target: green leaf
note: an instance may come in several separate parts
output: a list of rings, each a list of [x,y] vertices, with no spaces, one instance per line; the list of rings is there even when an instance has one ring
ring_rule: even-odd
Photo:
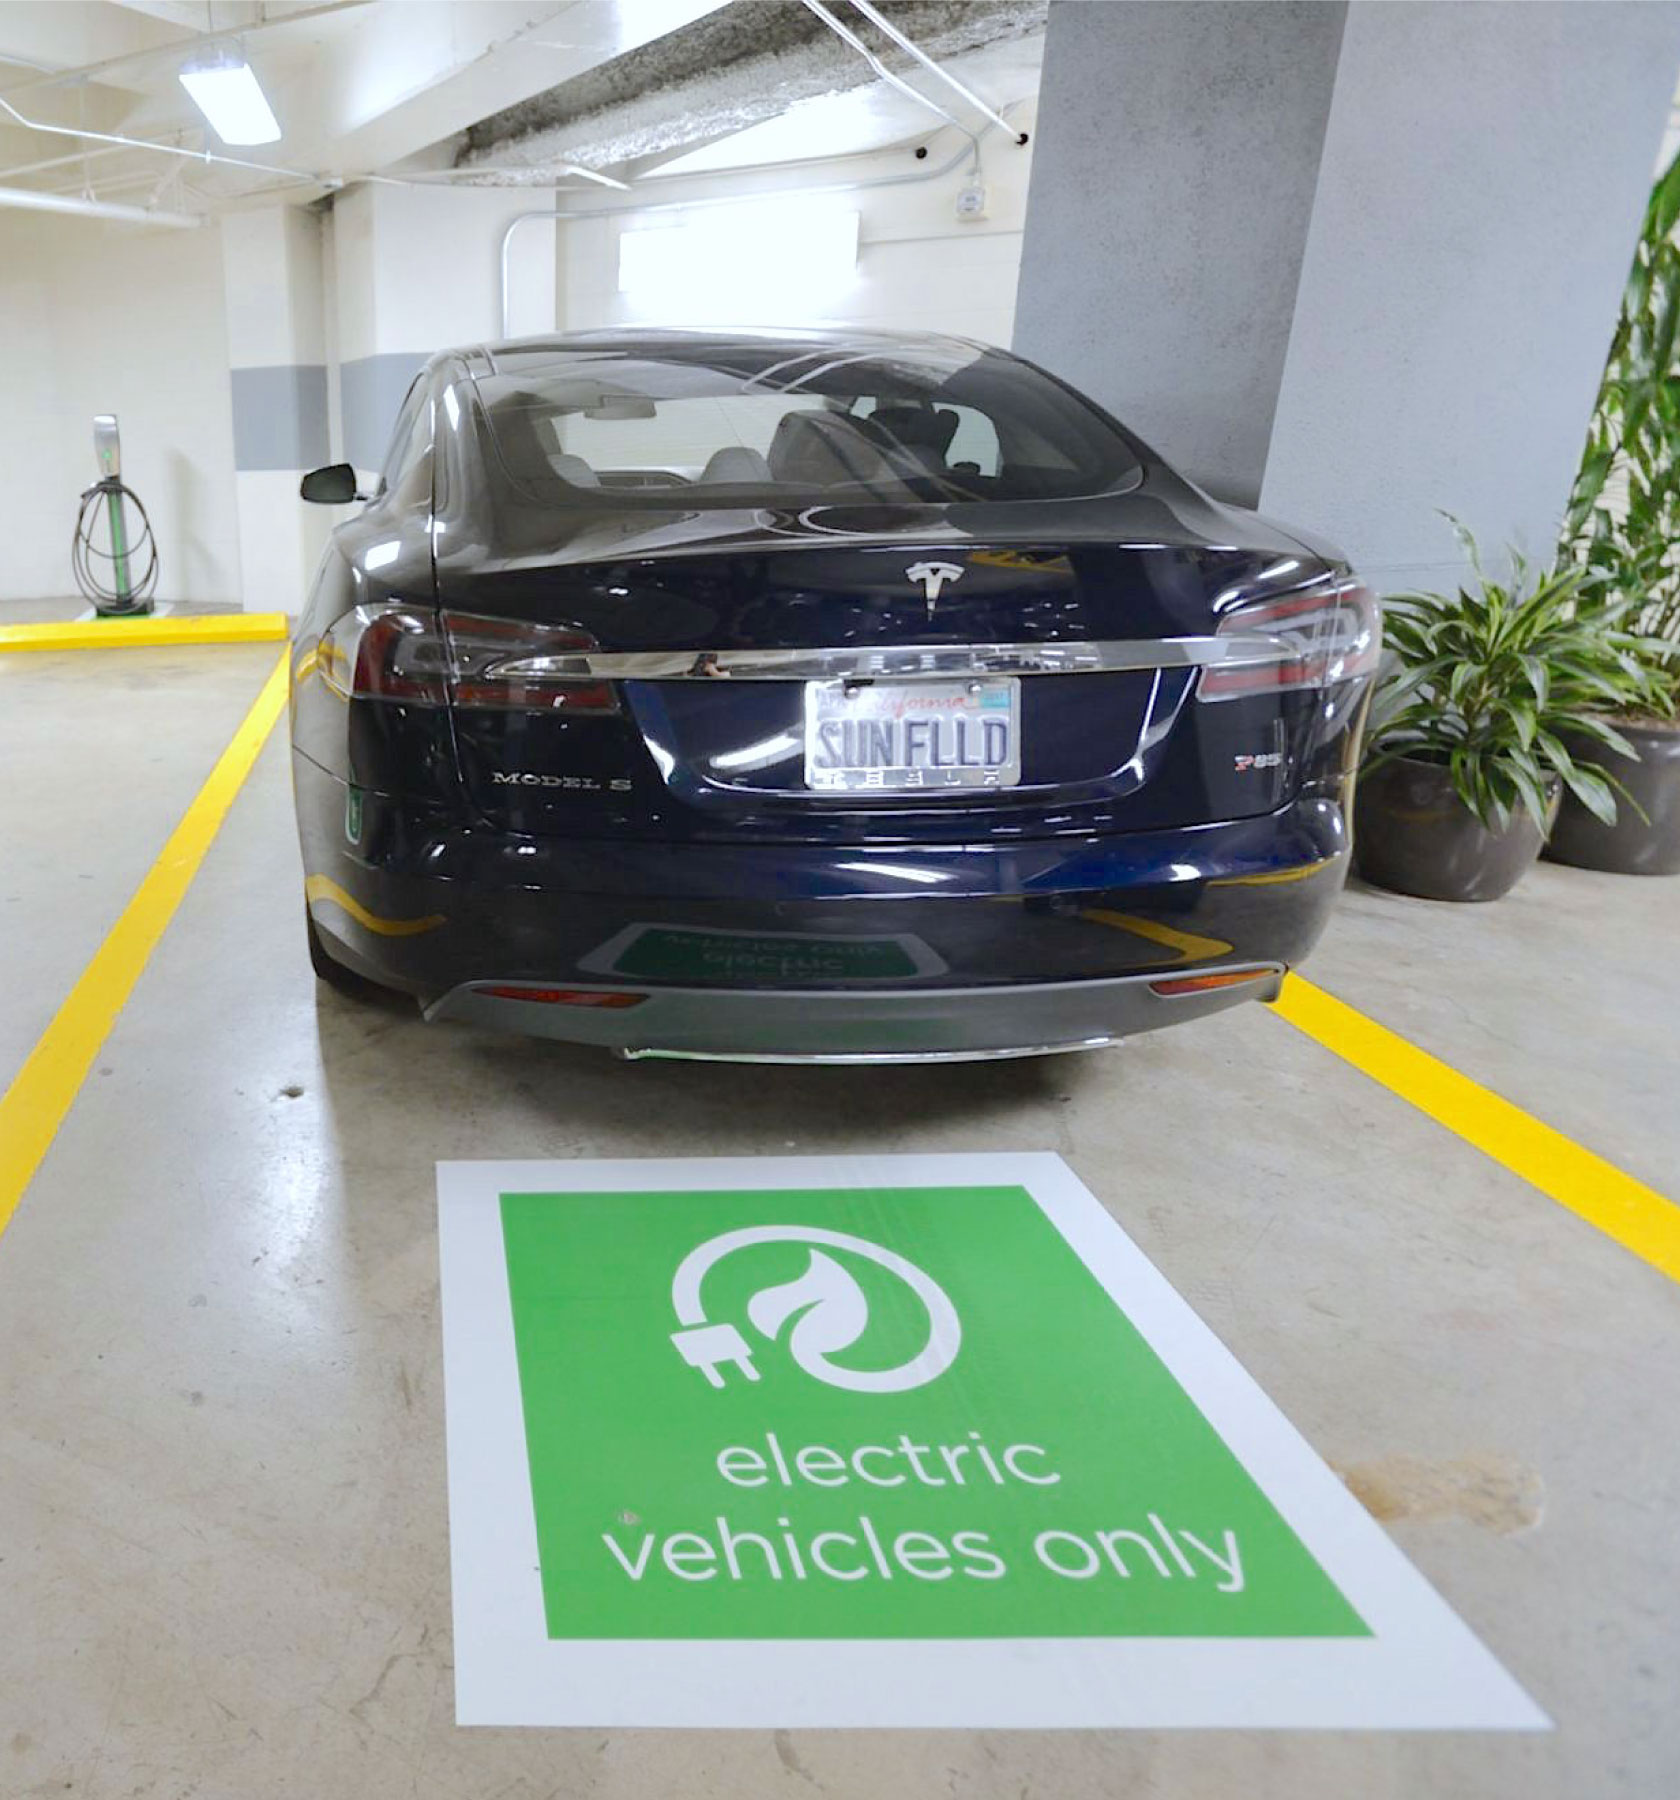
[[[1677,155],[1656,182],[1650,201],[1643,235],[1647,241],[1659,242],[1668,238],[1680,220],[1680,155]]]
[[[1524,653],[1519,660],[1538,707],[1544,708],[1548,700],[1550,688],[1550,677],[1548,668],[1543,658],[1532,653]]]
[[[1546,832],[1550,803],[1545,784],[1537,768],[1526,760],[1510,764],[1510,773],[1525,809],[1542,833]]]
[[[1613,825],[1617,817],[1617,804],[1615,795],[1603,774],[1587,767],[1573,767],[1562,775],[1573,795],[1599,820],[1606,825]]]

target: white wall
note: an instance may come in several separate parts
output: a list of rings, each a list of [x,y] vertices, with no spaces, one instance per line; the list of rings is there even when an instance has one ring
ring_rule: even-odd
[[[631,323],[676,326],[699,323],[783,326],[847,323],[947,332],[1005,345],[1011,337],[1031,150],[1009,144],[996,132],[983,140],[983,178],[988,194],[988,218],[978,223],[959,223],[954,209],[967,169],[893,186],[868,187],[876,178],[923,174],[906,150],[753,177],[751,185],[782,190],[764,203],[772,209],[793,205],[854,210],[859,216],[859,259],[850,277],[791,292],[777,281],[775,230],[765,233],[764,263],[741,268],[736,280],[708,293],[626,294],[618,291],[618,240],[624,232],[704,219],[719,209],[697,206],[570,221],[561,230],[558,308],[561,329],[576,330]],[[746,178],[720,176],[669,182],[663,195],[698,201],[742,191]],[[935,170],[952,155],[948,133],[928,162]],[[832,186],[843,190],[799,199],[794,189]],[[1020,123],[1029,133],[1036,123],[1029,114]]]
[[[299,611],[335,519],[330,509],[302,502],[298,491],[301,474],[330,460],[330,407],[327,403],[323,219],[315,207],[272,205],[224,215],[218,225],[222,243],[237,474],[242,602],[247,611]]]
[[[6,426],[0,438],[0,599],[38,599],[73,592],[67,547],[79,493],[94,480],[91,416],[115,410],[122,424],[125,478],[146,502],[161,546],[161,599],[251,604],[243,592],[229,360],[314,360],[316,336],[295,326],[312,309],[308,293],[232,298],[233,357],[221,228],[150,230],[80,219],[0,212],[0,379]],[[653,212],[521,228],[513,261],[511,328],[518,334],[628,322],[801,324],[847,322],[951,332],[1001,344],[1010,341],[1030,154],[993,134],[984,141],[989,218],[966,226],[954,216],[964,168],[923,182],[869,189],[869,179],[922,172],[905,151],[752,177],[767,187],[846,186],[822,201],[860,214],[859,262],[847,279],[771,306],[751,269],[719,296],[619,294],[618,233],[709,211]],[[417,362],[436,348],[500,335],[498,249],[501,228],[514,213],[554,204],[547,192],[365,187],[340,195],[320,248],[324,305],[318,354],[328,363],[333,452],[344,442],[339,367],[352,362]],[[288,357],[244,340],[282,316],[297,341]],[[743,177],[706,177],[681,184],[696,200],[741,189]],[[255,477],[277,507],[295,507],[289,472]],[[937,147],[929,163],[936,171],[950,151]]]
[[[378,466],[395,416],[414,373],[433,352],[450,346],[488,342],[501,336],[499,254],[502,231],[513,215],[554,206],[550,191],[361,184],[336,196],[331,212],[323,267],[328,285],[325,306],[329,355],[329,405],[335,453],[367,472]],[[553,225],[527,226],[516,247],[514,332],[549,332],[556,326]]]
[[[74,593],[68,549],[80,492],[97,478],[90,431],[94,413],[111,411],[120,417],[124,480],[145,502],[160,547],[160,600],[234,601],[239,595],[238,537],[221,251],[215,227],[185,232],[19,212],[0,212],[0,400],[0,599],[34,599]]]

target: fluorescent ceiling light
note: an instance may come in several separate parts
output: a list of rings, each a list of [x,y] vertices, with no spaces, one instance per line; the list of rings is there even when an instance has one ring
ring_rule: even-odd
[[[180,72],[180,81],[224,145],[257,145],[280,140],[281,129],[251,67],[236,53],[198,59]]]

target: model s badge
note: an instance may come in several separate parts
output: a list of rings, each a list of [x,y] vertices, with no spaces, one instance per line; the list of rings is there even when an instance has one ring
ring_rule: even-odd
[[[963,567],[944,562],[920,562],[908,567],[905,572],[907,580],[923,583],[929,620],[933,618],[938,597],[944,585],[960,580],[964,572]]]

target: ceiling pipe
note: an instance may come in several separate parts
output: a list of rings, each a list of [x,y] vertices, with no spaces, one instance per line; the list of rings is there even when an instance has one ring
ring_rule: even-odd
[[[896,44],[978,110],[993,124],[1007,131],[1011,129],[1001,115],[921,49],[891,22],[868,0],[852,0],[853,6]],[[1017,144],[1024,145],[1028,140],[1028,133],[1015,134]]]
[[[41,190],[5,187],[0,189],[0,207],[51,212],[83,217],[177,228],[197,228],[205,222],[204,216],[173,212],[155,211],[139,206],[85,199],[78,196],[50,193]]]
[[[107,147],[100,154],[129,149],[163,154],[198,164],[257,172],[280,177],[285,181],[337,191],[354,182],[363,181],[381,185],[418,186],[440,179],[462,179],[489,173],[525,174],[524,170],[488,170],[473,168],[395,176],[371,173],[339,176],[224,155],[219,152],[55,124],[27,117],[0,94],[0,111],[27,130]],[[566,165],[568,172],[611,189],[626,189],[629,184],[580,166]],[[80,158],[66,158],[30,165],[42,169]]]
[[[59,125],[28,118],[0,95],[0,110],[20,126],[35,132],[123,148],[144,150],[215,166],[227,166],[277,175],[330,188],[342,185],[338,178],[293,170],[282,166],[226,156],[218,152],[199,150],[116,134]]]
[[[72,165],[81,165],[95,158],[112,156],[121,153],[119,148],[108,147],[101,149],[79,149],[64,155],[0,169],[0,184],[4,184],[16,176],[44,171]]]
[[[804,0],[805,6],[836,35],[866,60],[880,78],[913,101],[934,113],[969,139],[975,167],[980,163],[978,136],[952,114],[898,76],[881,61],[861,38],[837,17],[819,0]]]

